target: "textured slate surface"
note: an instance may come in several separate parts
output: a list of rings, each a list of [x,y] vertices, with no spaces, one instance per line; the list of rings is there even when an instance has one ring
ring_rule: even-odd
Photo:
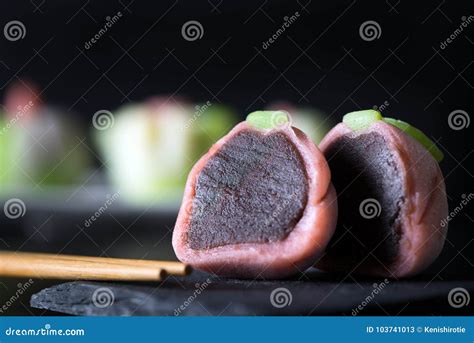
[[[338,280],[316,271],[310,271],[301,280],[271,281],[250,281],[216,278],[203,273],[196,272],[185,278],[171,278],[159,284],[133,284],[90,282],[73,282],[63,283],[43,290],[31,297],[31,306],[64,314],[101,316],[106,315],[120,316],[141,315],[304,315],[353,315],[353,310],[360,305],[365,307],[356,314],[367,315],[372,314],[385,315],[461,315],[474,313],[469,306],[454,308],[448,304],[448,294],[453,288],[462,287],[472,294],[474,293],[474,281],[434,281],[429,283],[430,277],[425,280],[389,281],[385,284],[383,280]],[[272,304],[272,294],[274,290],[280,297],[274,295]]]

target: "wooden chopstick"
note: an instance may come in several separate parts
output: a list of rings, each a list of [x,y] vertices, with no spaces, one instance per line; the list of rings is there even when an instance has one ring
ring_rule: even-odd
[[[123,259],[68,255],[60,255],[37,253],[24,253],[0,252],[0,276],[27,277],[31,277],[60,279],[126,281],[161,281],[167,274],[182,275],[186,275],[191,271],[190,267],[178,262]]]
[[[145,260],[141,259],[125,259],[119,258],[99,257],[87,256],[73,255],[53,254],[39,253],[21,252],[12,254],[24,256],[26,258],[50,258],[68,260],[94,262],[106,262],[116,264],[136,266],[142,266],[150,268],[163,269],[170,275],[184,276],[189,274],[193,270],[190,266],[180,262],[168,261]],[[7,252],[0,251],[0,257]]]

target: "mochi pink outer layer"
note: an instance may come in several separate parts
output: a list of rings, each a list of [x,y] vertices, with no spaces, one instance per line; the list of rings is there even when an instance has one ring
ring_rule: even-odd
[[[334,232],[337,218],[337,206],[335,190],[330,182],[331,175],[325,158],[311,140],[301,131],[286,124],[272,130],[259,130],[249,126],[245,121],[235,127],[231,132],[213,145],[209,151],[198,161],[189,174],[182,203],[173,234],[173,244],[174,250],[179,260],[196,268],[222,276],[246,278],[283,278],[303,271],[315,263],[316,259],[320,257]],[[187,241],[187,231],[190,221],[197,177],[208,161],[227,141],[243,130],[255,130],[267,134],[278,132],[284,133],[294,145],[301,155],[308,177],[308,200],[301,219],[285,239],[279,241],[266,243],[247,243],[231,244],[203,250],[195,250],[190,248]]]
[[[343,136],[352,137],[373,132],[382,135],[385,139],[399,168],[403,182],[405,202],[401,209],[402,235],[400,241],[398,255],[395,262],[389,266],[375,265],[371,266],[363,265],[352,271],[356,273],[396,278],[415,275],[428,267],[438,256],[442,250],[447,232],[447,225],[443,226],[442,222],[448,215],[448,207],[444,179],[438,163],[429,152],[416,140],[399,129],[382,121],[377,121],[367,129],[355,132],[343,123],[338,124],[327,134],[319,146],[323,153],[327,150],[331,143]],[[337,256],[325,254],[318,263],[316,267],[329,271],[341,271],[348,272],[348,262],[341,259]]]

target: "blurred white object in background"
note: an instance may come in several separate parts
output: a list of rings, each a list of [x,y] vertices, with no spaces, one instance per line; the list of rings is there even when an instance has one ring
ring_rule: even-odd
[[[94,135],[102,155],[105,170],[113,185],[118,188],[123,196],[124,201],[141,205],[149,206],[153,203],[177,203],[181,198],[188,172],[197,160],[215,141],[226,133],[235,122],[233,114],[225,107],[208,103],[202,107],[193,107],[186,102],[161,98],[153,98],[143,103],[126,105],[117,110],[114,116],[114,125],[105,130],[95,130]]]
[[[185,133],[181,129],[185,124],[188,116],[185,108],[155,100],[145,104],[136,104],[126,105],[116,112],[114,126],[104,131],[98,131],[95,135],[98,140],[104,158],[105,170],[113,183],[119,187],[121,193],[126,195],[130,201],[135,202],[150,199],[168,197],[173,198],[177,196],[176,190],[182,181],[187,159],[186,152],[187,143]]]

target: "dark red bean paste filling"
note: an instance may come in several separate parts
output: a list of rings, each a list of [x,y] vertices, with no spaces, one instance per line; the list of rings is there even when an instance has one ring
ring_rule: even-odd
[[[192,202],[191,217],[187,237],[191,249],[206,249],[233,244],[246,243],[265,243],[279,241],[285,239],[302,217],[308,199],[308,181],[304,163],[298,150],[285,134],[278,132],[265,135],[260,132],[248,129],[238,133],[223,145],[209,160],[197,177],[195,188],[195,197]]]
[[[338,221],[336,231],[330,242],[327,253],[354,265],[363,264],[380,263],[388,265],[394,261],[398,253],[401,232],[400,211],[404,201],[404,190],[402,177],[392,152],[382,135],[375,133],[368,133],[352,138],[345,136],[339,138],[330,145],[325,154],[331,170],[333,184],[338,196]]]

